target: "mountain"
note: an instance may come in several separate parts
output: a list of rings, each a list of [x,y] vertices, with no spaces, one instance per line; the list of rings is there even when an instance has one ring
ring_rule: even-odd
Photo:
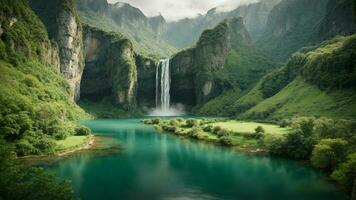
[[[171,22],[167,23],[167,27],[164,32],[162,37],[170,44],[175,47],[179,49],[189,47],[194,44],[198,40],[200,35],[205,29],[212,28],[219,24],[222,21],[227,18],[243,17],[245,20],[246,27],[251,36],[253,40],[257,40],[261,35],[266,26],[267,22],[268,15],[270,11],[281,0],[262,0],[259,2],[240,6],[233,10],[228,12],[221,12],[218,8],[214,8],[208,11],[205,15],[201,15],[195,18],[188,18],[180,20],[176,22]]]
[[[198,106],[203,104],[213,98],[218,96],[226,90],[233,88],[237,90],[244,90],[250,87],[256,81],[276,65],[265,57],[262,52],[254,48],[250,35],[245,27],[243,18],[234,18],[229,20],[225,20],[212,29],[205,30],[201,35],[195,47],[181,51],[172,57],[171,62],[171,95],[173,103],[182,103],[190,107]]]
[[[355,27],[353,21],[352,4],[352,0],[328,0],[330,1],[320,0],[311,1],[305,0],[283,0],[271,10],[268,19],[267,26],[261,38],[256,43],[257,46],[268,52],[272,58],[282,61],[285,61],[288,57],[299,49],[303,47],[316,44],[324,40],[329,39],[337,35],[349,35],[355,32]]]
[[[106,31],[107,32],[114,32],[122,34],[132,42],[135,50],[138,53],[156,57],[166,57],[175,52],[175,48],[168,44],[163,39],[159,37],[159,33],[164,26],[165,21],[162,17],[148,18],[138,9],[126,3],[119,2],[114,4],[108,4],[106,0],[77,0],[76,2],[80,19],[86,24]]]
[[[236,93],[230,92],[217,98],[203,106],[199,113],[203,114],[213,114],[225,113],[225,115],[236,116],[253,119],[279,119],[291,117],[298,115],[303,116],[325,116],[333,118],[355,118],[356,98],[355,92],[356,78],[355,63],[354,59],[356,55],[356,35],[345,37],[338,37],[332,40],[324,42],[316,46],[302,49],[291,57],[285,66],[270,73],[260,80],[254,88],[244,95],[236,96]]]

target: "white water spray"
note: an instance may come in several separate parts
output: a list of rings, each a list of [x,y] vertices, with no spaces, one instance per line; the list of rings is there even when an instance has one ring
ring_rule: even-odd
[[[170,74],[170,68],[169,63],[170,65],[169,59],[161,59],[159,64],[156,69],[156,108],[152,111],[150,113],[151,116],[176,116],[184,114],[184,107],[183,105],[179,105],[171,106],[170,103],[170,85],[171,81]],[[159,71],[161,71],[160,77],[159,75]],[[160,90],[159,88],[160,85]],[[160,94],[160,99],[159,97]]]

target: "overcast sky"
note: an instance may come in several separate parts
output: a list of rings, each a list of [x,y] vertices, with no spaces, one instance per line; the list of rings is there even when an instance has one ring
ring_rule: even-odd
[[[194,17],[200,14],[205,14],[210,8],[218,7],[220,11],[227,11],[232,10],[238,6],[238,5],[245,4],[258,1],[259,0],[108,0],[109,3],[121,2],[125,2],[131,5],[139,8],[145,15],[150,16],[157,16],[160,12],[164,17],[167,21],[173,21],[187,17]]]

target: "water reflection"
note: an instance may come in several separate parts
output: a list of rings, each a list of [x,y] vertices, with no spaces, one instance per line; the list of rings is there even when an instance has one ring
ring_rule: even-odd
[[[123,151],[117,154],[101,157],[90,155],[76,155],[49,167],[62,176],[73,179],[74,186],[78,195],[85,199],[160,199],[164,200],[197,199],[343,199],[344,195],[337,191],[326,181],[324,176],[308,167],[291,161],[235,152],[230,149],[182,139],[169,135],[156,133],[152,127],[142,125],[136,120],[103,120],[86,123],[96,132],[103,135],[109,135],[122,145]]]

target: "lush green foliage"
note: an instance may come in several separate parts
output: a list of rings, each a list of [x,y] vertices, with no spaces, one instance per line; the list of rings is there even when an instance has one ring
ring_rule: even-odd
[[[45,200],[49,199],[58,200],[65,200],[76,199],[73,191],[69,182],[61,180],[52,175],[40,168],[36,168],[25,166],[19,164],[19,160],[15,160],[15,155],[11,146],[10,146],[4,141],[0,139],[0,199],[9,200],[14,200],[18,199],[27,200],[34,200],[32,199]]]
[[[74,134],[78,120],[90,117],[85,112],[69,100],[69,86],[66,80],[62,76],[58,74],[56,67],[52,65],[53,62],[52,57],[45,53],[53,50],[44,27],[40,21],[30,8],[27,1],[17,0],[11,3],[2,2],[0,7],[1,13],[1,22],[4,32],[1,38],[0,43],[4,48],[0,48],[0,78],[1,82],[0,89],[0,137],[7,141],[15,144],[17,154],[21,156],[35,154],[47,154],[54,153],[55,149],[55,139],[63,139],[70,135]]]

